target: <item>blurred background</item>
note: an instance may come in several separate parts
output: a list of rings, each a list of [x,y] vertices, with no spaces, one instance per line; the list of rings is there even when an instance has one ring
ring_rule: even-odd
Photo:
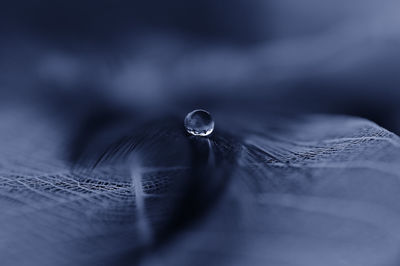
[[[81,99],[89,99],[112,105],[131,107],[154,111],[179,106],[225,106],[268,107],[279,111],[344,113],[368,118],[396,132],[400,130],[398,105],[400,77],[399,73],[400,57],[399,47],[400,35],[400,4],[397,0],[303,1],[230,0],[193,2],[180,0],[162,1],[155,0],[145,1],[56,1],[45,0],[41,1],[2,1],[0,9],[0,71],[1,100],[18,102],[35,99],[53,103],[59,99],[71,99],[75,103]]]

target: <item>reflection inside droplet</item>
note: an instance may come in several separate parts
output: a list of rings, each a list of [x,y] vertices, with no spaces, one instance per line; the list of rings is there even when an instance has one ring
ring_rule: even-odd
[[[207,136],[211,134],[213,132],[214,128],[214,122],[209,112],[202,110],[198,109],[200,110],[195,110],[187,114],[184,121],[184,125],[187,132],[195,136]]]

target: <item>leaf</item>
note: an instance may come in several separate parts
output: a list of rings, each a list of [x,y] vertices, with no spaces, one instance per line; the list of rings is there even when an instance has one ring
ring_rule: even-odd
[[[28,110],[2,112],[0,130],[0,208],[2,212],[0,219],[0,259],[3,265],[136,265],[206,265],[397,265],[399,261],[399,166],[399,140],[397,136],[366,120],[350,117],[325,115],[296,117],[248,116],[232,118],[223,112],[217,114],[220,127],[209,141],[202,139],[191,139],[185,135],[177,118],[147,123],[146,127],[135,121],[132,131],[122,130],[112,136],[122,136],[107,148],[90,149],[89,154],[83,152],[73,166],[66,152],[71,150],[68,126],[48,118],[44,113]],[[87,138],[96,147],[99,140]],[[88,166],[97,161],[93,168]]]

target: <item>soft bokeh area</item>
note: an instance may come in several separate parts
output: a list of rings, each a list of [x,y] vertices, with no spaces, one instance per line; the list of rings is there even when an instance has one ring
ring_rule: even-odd
[[[197,3],[182,1],[96,1],[17,1],[1,4],[1,74],[2,97],[35,98],[45,97],[47,101],[58,97],[101,99],[111,104],[155,110],[188,103],[197,105],[218,104],[269,106],[284,110],[334,112],[365,116],[393,130],[398,130],[398,122],[399,74],[400,4],[396,0],[372,1],[316,1],[312,0],[294,1],[204,1]]]

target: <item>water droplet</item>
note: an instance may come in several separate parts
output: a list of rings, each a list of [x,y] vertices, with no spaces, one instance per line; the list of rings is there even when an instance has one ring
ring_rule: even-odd
[[[184,125],[187,132],[192,135],[197,136],[207,136],[211,134],[213,132],[214,128],[214,122],[209,112],[202,110],[198,109],[191,112],[187,114],[184,121]]]

